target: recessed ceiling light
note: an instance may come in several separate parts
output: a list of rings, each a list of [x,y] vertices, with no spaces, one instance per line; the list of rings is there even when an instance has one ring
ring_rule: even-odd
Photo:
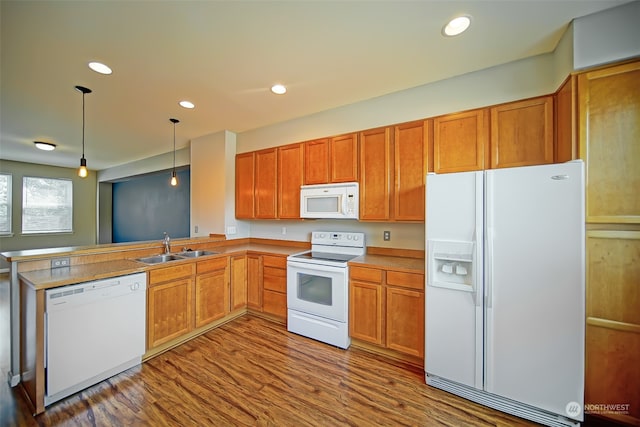
[[[90,62],[88,65],[92,70],[101,74],[109,75],[113,73],[112,72],[111,68],[104,64],[99,62]]]
[[[471,16],[467,15],[463,15],[455,18],[450,21],[443,27],[442,34],[446,36],[454,36],[458,35],[467,30],[470,25],[471,21]]]
[[[271,87],[271,91],[275,94],[281,95],[282,94],[286,93],[287,90],[285,86],[281,84],[276,84]]]
[[[35,146],[39,149],[42,150],[47,151],[51,151],[55,149],[56,147],[56,145],[52,143],[45,142],[39,141],[34,141]]]
[[[195,106],[192,102],[184,100],[182,101],[180,101],[179,104],[180,105],[185,108],[189,109],[193,109]]]

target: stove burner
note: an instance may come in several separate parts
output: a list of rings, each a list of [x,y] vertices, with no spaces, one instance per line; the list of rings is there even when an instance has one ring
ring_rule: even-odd
[[[292,256],[292,258],[302,260],[317,260],[339,262],[347,262],[357,257],[359,255],[345,254],[340,254],[324,252],[316,251],[311,251]]]

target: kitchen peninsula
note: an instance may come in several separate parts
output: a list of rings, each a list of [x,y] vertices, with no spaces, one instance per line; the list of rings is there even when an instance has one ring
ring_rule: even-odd
[[[310,248],[308,242],[255,239],[224,240],[224,237],[175,239],[174,248],[198,250],[207,255],[172,260],[151,265],[136,260],[163,252],[161,242],[144,242],[8,252],[1,254],[11,263],[12,293],[12,326],[18,329],[16,337],[12,337],[12,356],[18,357],[11,380],[15,386],[20,380],[36,414],[45,411],[44,326],[44,294],[47,289],[140,272],[147,273],[147,338],[143,360],[147,360],[202,334],[249,312],[275,322],[286,323],[286,292],[282,294],[263,288],[263,282],[286,281],[286,273],[268,278],[276,269],[263,267],[264,260],[285,260],[288,255]],[[423,278],[424,254],[420,251],[383,251],[382,255],[372,248],[373,254],[357,258],[354,263],[381,268],[385,265],[391,269],[414,272]],[[50,268],[64,258],[68,258],[68,267]],[[379,346],[372,346],[369,350],[385,355],[385,350]],[[414,356],[414,365],[419,366],[421,359]],[[386,356],[394,357],[393,346]],[[384,253],[411,257],[384,256]],[[359,347],[367,348],[364,342]]]

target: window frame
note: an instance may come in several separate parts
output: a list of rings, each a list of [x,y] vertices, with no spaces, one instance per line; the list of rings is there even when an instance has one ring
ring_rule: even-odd
[[[9,237],[13,236],[13,214],[12,216],[13,203],[12,192],[13,178],[12,174],[8,173],[0,173],[0,176],[7,176],[7,208],[8,226],[8,230],[0,230],[0,237]]]
[[[22,177],[22,214],[21,234],[30,236],[37,235],[69,234],[73,233],[73,223],[74,225],[73,216],[74,207],[73,198],[73,180],[66,178],[47,177],[39,176],[28,176],[26,175]],[[29,179],[49,180],[68,183],[70,195],[68,195],[69,203],[69,212],[70,216],[68,229],[60,229],[38,230],[33,231],[29,230],[25,231],[25,212],[28,207],[27,205],[28,201],[26,189],[25,185]]]

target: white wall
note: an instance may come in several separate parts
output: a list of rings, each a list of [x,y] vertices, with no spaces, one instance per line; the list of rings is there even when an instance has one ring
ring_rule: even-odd
[[[172,169],[173,165],[173,151],[163,154],[132,162],[122,165],[99,171],[97,175],[99,182],[115,181],[122,178],[126,178],[138,175]],[[187,147],[176,151],[176,168],[190,164],[190,148]]]
[[[191,207],[190,211],[191,237],[207,237],[210,233],[225,234],[227,188],[234,182],[233,175],[229,175],[224,166],[229,152],[235,153],[235,134],[232,143],[227,141],[227,137],[230,132],[224,131],[207,135],[191,140]]]
[[[235,154],[232,147],[239,153],[398,123],[546,94],[554,92],[573,70],[588,66],[623,59],[640,54],[639,31],[637,25],[640,3],[636,2],[579,19],[570,25],[554,52],[505,64],[319,113],[235,135],[227,131],[224,138],[226,146],[224,156],[212,157],[192,167],[192,175],[202,167],[211,170],[224,171],[224,192],[214,202],[225,205],[224,222],[226,232],[229,226],[235,226],[238,234],[226,236],[230,238],[248,237],[307,241],[312,230],[349,230],[366,232],[368,246],[399,247],[424,250],[424,224],[373,223],[352,221],[237,221],[234,214],[235,178]],[[134,164],[108,170],[98,176],[101,181],[134,174],[152,167],[150,162],[134,162]],[[381,235],[384,230],[391,230],[391,241],[384,242]],[[192,184],[198,180],[192,176]],[[287,234],[281,233],[284,226]],[[199,204],[197,210],[203,209]]]
[[[555,54],[545,54],[471,73],[364,101],[308,116],[238,134],[237,144],[239,153],[275,146],[399,123],[531,97],[554,92],[566,76],[558,78],[555,68]]]
[[[601,12],[576,19],[574,23],[574,69],[581,69],[593,66],[635,57],[640,55],[640,2],[635,1]]]

